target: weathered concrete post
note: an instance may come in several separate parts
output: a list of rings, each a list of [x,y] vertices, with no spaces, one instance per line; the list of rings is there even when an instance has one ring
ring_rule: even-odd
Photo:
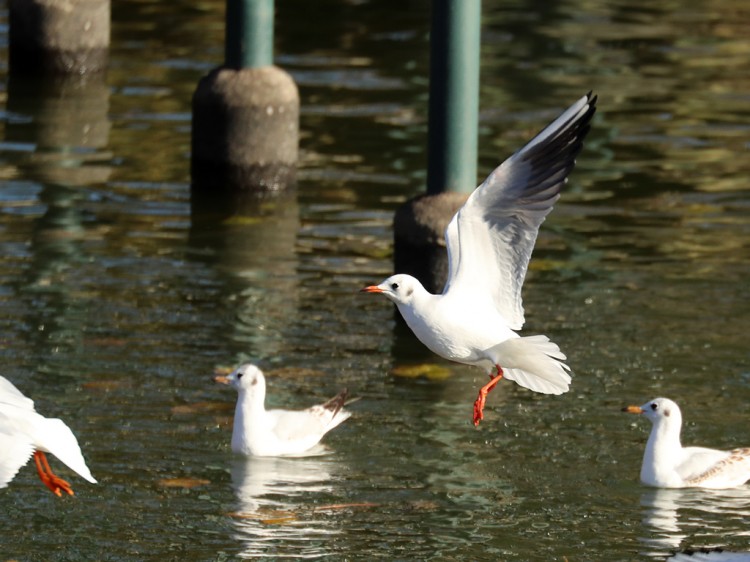
[[[225,64],[201,79],[193,96],[192,146],[191,167],[194,194],[201,190],[200,200],[209,197],[232,196],[239,192],[267,193],[281,191],[294,183],[298,153],[299,96],[296,84],[288,74],[273,64],[274,0],[227,0]]]
[[[478,113],[481,0],[433,0],[430,42],[430,72],[428,166],[427,193],[410,200],[397,210],[394,220],[394,271],[415,275],[431,292],[440,292],[446,279],[447,259],[443,235],[449,221],[476,186]]]
[[[87,73],[104,71],[107,67],[110,41],[110,0],[9,0],[9,66],[11,74]]]

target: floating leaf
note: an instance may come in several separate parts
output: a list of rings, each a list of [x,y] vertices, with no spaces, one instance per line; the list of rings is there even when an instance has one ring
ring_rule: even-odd
[[[240,519],[249,519],[258,521],[264,524],[275,525],[297,521],[297,516],[294,512],[286,511],[265,509],[250,513],[246,512],[231,512],[227,514],[230,517]]]
[[[81,385],[84,389],[90,390],[109,391],[117,389],[124,387],[130,386],[129,381],[115,380],[101,380],[97,381],[92,381],[86,382]]]
[[[189,489],[210,484],[209,480],[194,478],[183,477],[181,478],[172,478],[162,479],[158,481],[158,484],[163,487],[172,488],[184,488]]]
[[[315,507],[313,511],[317,512],[320,511],[331,511],[348,509],[359,508],[364,508],[377,507],[380,505],[376,503],[366,502],[362,502],[358,503],[350,503],[334,504],[319,506]]]
[[[235,406],[233,403],[225,402],[218,402],[205,401],[189,404],[185,404],[174,406],[170,409],[173,414],[192,414],[196,413],[227,412],[233,410]]]
[[[429,380],[438,381],[445,380],[450,377],[451,372],[449,368],[436,364],[424,363],[423,364],[396,366],[391,371],[392,376],[407,378],[417,378],[422,377]]]
[[[302,367],[284,367],[282,368],[274,369],[268,372],[269,376],[277,378],[301,378],[325,376],[327,374],[323,371]]]

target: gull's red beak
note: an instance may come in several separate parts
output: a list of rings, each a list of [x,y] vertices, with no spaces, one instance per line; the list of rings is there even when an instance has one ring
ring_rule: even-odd
[[[641,414],[643,413],[643,409],[638,406],[630,405],[625,407],[620,411],[633,414]]]
[[[230,384],[230,382],[227,376],[221,375],[216,375],[213,377],[213,381],[217,383],[228,385]]]
[[[361,289],[360,292],[371,293],[382,293],[383,291],[382,289],[377,286],[371,285],[373,286],[368,286]]]

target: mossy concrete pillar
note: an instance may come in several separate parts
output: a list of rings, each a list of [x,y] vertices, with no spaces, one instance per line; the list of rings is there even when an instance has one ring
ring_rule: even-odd
[[[264,193],[282,190],[294,183],[298,153],[299,96],[294,80],[280,68],[271,65],[258,67],[238,69],[223,67],[215,69],[200,81],[193,98],[192,147],[192,162],[191,167],[193,184],[195,189],[234,190],[250,190]]]
[[[225,65],[210,72],[200,81],[193,97],[193,107],[191,171],[194,190],[208,191],[217,195],[241,191],[263,194],[281,191],[294,184],[298,154],[299,98],[297,87],[290,75],[272,64],[273,46],[274,0],[227,0]]]
[[[9,0],[9,65],[11,74],[87,73],[104,71],[108,63],[110,36],[110,21],[111,11],[110,0]]]

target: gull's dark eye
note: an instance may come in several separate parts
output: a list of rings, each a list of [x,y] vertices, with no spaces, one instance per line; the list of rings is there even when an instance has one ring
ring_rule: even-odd
[[[392,283],[391,285],[391,289],[396,290],[400,287],[399,286],[398,283]]]
[[[654,411],[658,410],[658,405],[655,403],[653,403],[650,405],[652,410]]]
[[[238,373],[237,375],[237,379],[241,379],[242,378],[244,373]]]

